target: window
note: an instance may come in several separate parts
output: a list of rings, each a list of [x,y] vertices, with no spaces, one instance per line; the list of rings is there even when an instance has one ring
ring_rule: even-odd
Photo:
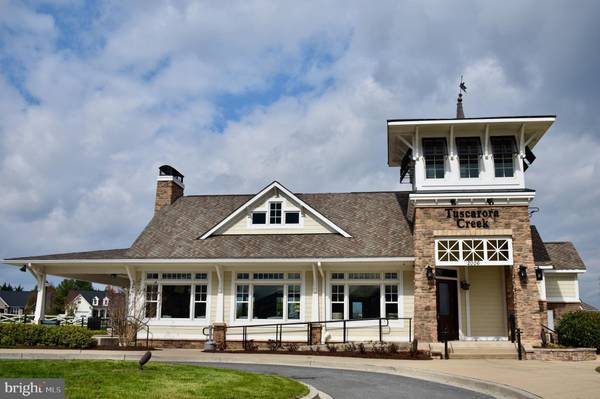
[[[386,273],[384,274],[384,278],[387,280],[397,280],[398,278],[398,273],[394,273],[396,272],[392,273]]]
[[[236,275],[238,280],[248,280],[249,278],[249,273],[237,273],[237,275]]]
[[[282,222],[282,203],[280,202],[273,202],[269,203],[269,223],[272,224],[281,224]]]
[[[257,225],[262,225],[266,224],[266,212],[253,212],[252,215],[252,224]]]
[[[334,320],[339,320],[344,319],[344,299],[345,295],[344,293],[345,289],[345,285],[331,285],[331,318]]]
[[[265,286],[259,285],[255,285],[253,294],[253,318],[258,319],[283,319],[283,306],[284,288],[282,285],[274,286],[269,285]]]
[[[253,279],[258,280],[283,280],[284,278],[284,273],[253,273]]]
[[[94,297],[92,301],[92,305],[94,306],[98,306],[99,302],[99,298],[98,297]]]
[[[146,279],[149,280],[158,280],[158,273],[147,273],[146,275]]]
[[[110,298],[107,297],[103,298],[103,306],[105,306],[105,307],[109,305],[109,299]]]
[[[206,274],[208,273],[196,273],[195,275],[195,279],[200,280],[206,280],[208,275]]]
[[[422,140],[423,146],[423,153],[425,160],[426,178],[431,179],[441,179],[445,177],[445,156],[447,156],[447,147],[445,138],[427,138]]]
[[[162,279],[165,280],[191,280],[192,273],[162,273]]]
[[[248,319],[249,291],[249,285],[238,285],[236,291],[236,319]]]
[[[491,137],[492,150],[494,159],[495,177],[514,177],[514,155],[518,153],[516,142],[514,136],[498,136],[496,137]]]
[[[376,279],[380,279],[381,276],[380,273],[348,273],[348,278],[352,280],[361,280]]]
[[[287,278],[290,280],[300,280],[301,278],[301,273],[287,273]]]
[[[195,285],[194,300],[194,318],[206,318],[207,302],[207,285]]]
[[[285,224],[299,224],[300,220],[300,216],[299,212],[286,212],[285,215]]]
[[[330,278],[335,280],[338,279],[342,279],[342,281],[345,277],[344,273],[332,273]]]
[[[300,319],[300,300],[301,296],[300,291],[300,285],[289,285],[288,288],[287,303],[288,301],[288,319]]]
[[[162,285],[161,306],[161,318],[190,318],[190,307],[191,285]]]
[[[158,285],[147,285],[146,287],[145,314],[147,318],[153,318],[157,317],[158,293]]]
[[[398,285],[385,285],[385,313],[386,317],[391,318],[398,318],[399,315],[398,312],[399,307],[398,302]]]
[[[351,316],[351,319],[361,319],[380,318],[380,285],[349,285],[349,300]]]
[[[512,264],[512,241],[509,239],[497,239],[485,238],[483,239],[441,239],[436,241],[436,264],[441,265],[463,265],[467,264],[500,265],[508,265]]]
[[[479,137],[469,137],[467,138],[457,138],[456,141],[458,155],[459,159],[460,173],[461,178],[479,178],[479,159],[482,154],[481,147],[481,142]]]

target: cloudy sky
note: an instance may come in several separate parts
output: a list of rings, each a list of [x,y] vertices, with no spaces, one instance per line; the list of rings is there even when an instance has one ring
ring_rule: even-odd
[[[528,186],[537,189],[535,222],[546,240],[573,240],[590,270],[581,281],[581,296],[600,307],[600,245],[596,242],[600,220],[600,56],[598,51],[600,3],[592,1],[417,2],[279,1],[207,2],[109,1],[105,2],[55,1],[28,2],[0,0],[0,14],[0,257],[129,246],[152,215],[157,167],[167,162],[185,174],[187,194],[255,192],[275,178],[297,192],[380,190],[399,189],[398,170],[386,167],[386,118],[454,117],[457,79],[463,74],[470,90],[464,101],[467,116],[558,114],[558,120],[536,149],[537,160],[527,173]],[[0,279],[34,286],[32,277],[13,268],[0,265]]]

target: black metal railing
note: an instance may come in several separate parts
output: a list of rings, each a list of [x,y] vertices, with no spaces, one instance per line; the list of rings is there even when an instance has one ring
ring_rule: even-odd
[[[516,339],[516,318],[514,314],[510,314],[508,320],[509,331],[510,337],[511,342],[514,343]]]
[[[304,322],[289,322],[227,326],[225,336],[225,341],[227,341],[227,335],[232,335],[241,333],[243,347],[246,348],[249,341],[249,336],[255,334],[263,336],[271,334],[263,330],[273,328],[274,340],[275,346],[282,347],[284,327],[292,328],[297,327],[297,331],[302,331],[306,333],[306,342],[308,346],[312,344],[311,334],[315,325],[327,326],[330,325],[341,325],[342,331],[342,343],[348,343],[348,331],[360,322],[377,321],[379,342],[383,342],[384,329],[390,327],[390,321],[408,321],[408,342],[412,342],[412,318],[367,318],[363,319],[354,319],[328,320]],[[211,330],[205,328],[202,333],[208,337]],[[254,330],[262,330],[260,331],[252,331]]]
[[[521,343],[521,329],[517,327],[516,332],[517,347],[518,355],[518,360],[523,360],[523,351],[524,349]]]
[[[559,342],[559,337],[558,332],[554,330],[543,324],[541,324],[541,335],[542,345],[543,347],[547,347],[549,342],[550,343],[554,344]]]

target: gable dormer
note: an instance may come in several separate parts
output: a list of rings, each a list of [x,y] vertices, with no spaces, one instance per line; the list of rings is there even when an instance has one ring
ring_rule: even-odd
[[[206,239],[211,236],[222,235],[287,234],[339,234],[345,237],[351,236],[315,209],[277,182],[273,182],[258,193],[214,227],[199,238]]]
[[[388,165],[401,168],[401,182],[411,182],[413,191],[419,192],[459,190],[463,191],[506,190],[525,189],[525,172],[535,159],[532,150],[555,120],[555,116],[520,116],[512,117],[406,120],[388,120],[387,126],[388,136]]]

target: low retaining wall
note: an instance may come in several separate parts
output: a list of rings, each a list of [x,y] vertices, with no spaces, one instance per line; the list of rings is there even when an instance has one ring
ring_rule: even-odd
[[[563,349],[557,348],[534,348],[526,352],[526,359],[531,360],[542,360],[547,361],[551,360],[572,361],[581,361],[596,360],[596,349],[592,348],[567,348]]]

